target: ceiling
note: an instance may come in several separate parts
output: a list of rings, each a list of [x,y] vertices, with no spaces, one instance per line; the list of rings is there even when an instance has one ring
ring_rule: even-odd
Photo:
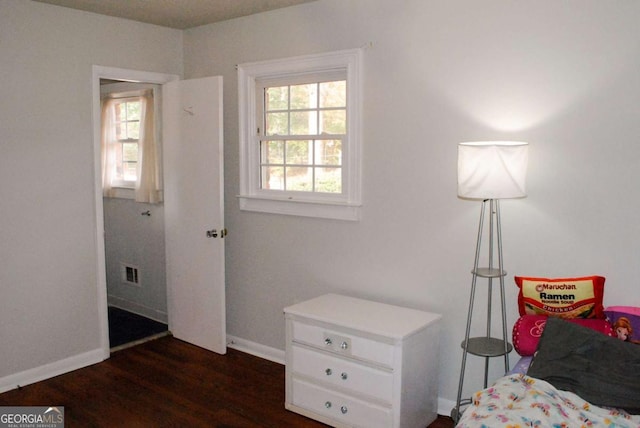
[[[276,9],[313,1],[316,0],[33,0],[41,2],[106,15],[128,19],[178,29],[185,29]]]

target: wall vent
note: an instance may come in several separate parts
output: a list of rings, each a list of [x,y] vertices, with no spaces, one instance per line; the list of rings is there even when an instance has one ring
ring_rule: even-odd
[[[139,270],[137,266],[129,265],[131,264],[121,263],[121,267],[122,281],[127,284],[133,285],[140,286],[140,281]]]

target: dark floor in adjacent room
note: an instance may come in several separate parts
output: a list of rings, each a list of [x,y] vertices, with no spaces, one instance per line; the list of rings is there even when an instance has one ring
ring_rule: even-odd
[[[110,348],[115,348],[126,344],[135,342],[167,332],[168,328],[166,324],[141,316],[113,306],[109,306],[108,311]]]

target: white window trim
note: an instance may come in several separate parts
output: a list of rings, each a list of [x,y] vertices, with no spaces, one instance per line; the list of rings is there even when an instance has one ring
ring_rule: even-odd
[[[248,63],[238,65],[239,110],[240,175],[240,192],[238,196],[241,210],[344,220],[359,220],[362,203],[361,180],[361,136],[362,76],[362,49],[355,49],[276,60]],[[291,75],[346,70],[347,88],[347,119],[348,141],[343,150],[343,194],[333,198],[329,195],[307,194],[293,196],[289,193],[261,191],[259,181],[260,154],[258,145],[253,144],[258,126],[256,119],[256,80],[283,78]]]

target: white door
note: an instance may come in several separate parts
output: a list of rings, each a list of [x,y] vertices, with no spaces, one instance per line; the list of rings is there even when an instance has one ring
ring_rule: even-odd
[[[163,133],[165,229],[168,311],[169,328],[174,337],[221,354],[226,353],[226,333],[224,249],[223,180],[223,139],[222,76],[171,82],[163,85]]]

